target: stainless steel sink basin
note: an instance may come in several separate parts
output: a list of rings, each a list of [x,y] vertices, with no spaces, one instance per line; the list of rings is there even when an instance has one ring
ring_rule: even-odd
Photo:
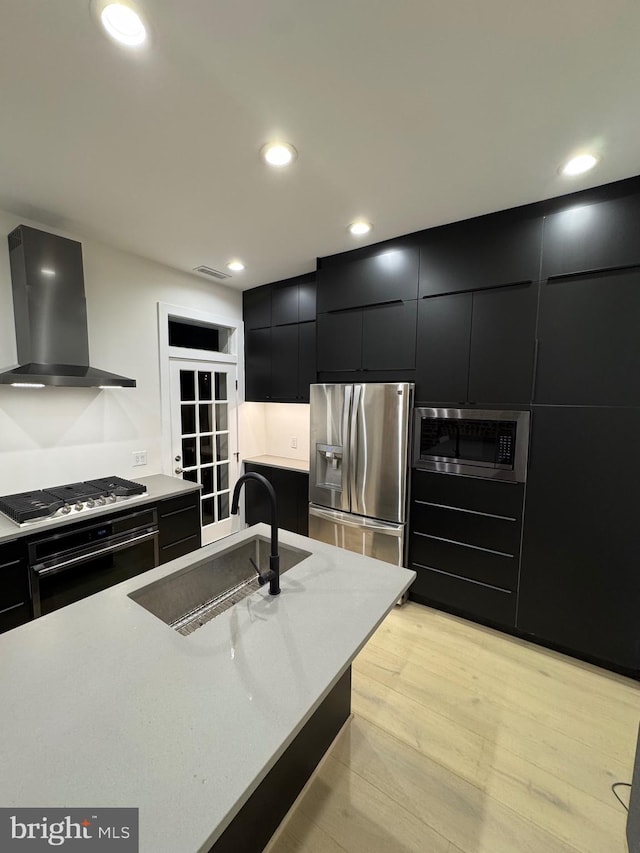
[[[250,559],[254,560],[262,573],[266,573],[269,568],[270,541],[261,536],[255,536],[214,555],[129,594],[130,598],[183,635],[187,635],[260,588],[258,578]],[[279,548],[281,574],[307,558],[311,553],[282,543]]]

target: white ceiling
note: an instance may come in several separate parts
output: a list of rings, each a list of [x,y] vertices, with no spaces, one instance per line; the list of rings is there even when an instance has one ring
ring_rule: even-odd
[[[550,197],[640,173],[640,2],[634,0],[243,0],[148,0],[143,7],[153,28],[150,48],[134,54],[110,41],[95,24],[88,0],[0,0],[0,207],[50,225],[99,239],[186,271],[201,263],[223,270],[228,259],[239,256],[248,268],[228,281],[241,289],[314,269],[315,258],[442,223]],[[289,171],[270,171],[257,157],[261,145],[276,136],[292,142],[300,155]],[[567,156],[584,146],[603,155],[602,163],[588,176],[561,179],[556,169]],[[376,230],[357,243],[345,228],[358,215],[372,219]]]

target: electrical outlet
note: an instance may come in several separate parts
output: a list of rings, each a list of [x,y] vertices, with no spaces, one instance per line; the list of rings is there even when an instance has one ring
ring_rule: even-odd
[[[291,448],[296,449],[297,447],[297,437],[293,436],[295,437],[291,437]]]
[[[147,464],[147,451],[138,451],[133,453],[133,466],[143,466]]]

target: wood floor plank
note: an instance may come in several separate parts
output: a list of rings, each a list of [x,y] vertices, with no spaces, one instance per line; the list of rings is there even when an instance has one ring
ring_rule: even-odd
[[[357,666],[359,672],[425,705],[438,707],[439,711],[468,730],[483,734],[482,720],[488,718],[495,721],[500,750],[506,749],[587,793],[611,803],[610,787],[613,782],[628,776],[631,769],[631,754],[628,761],[620,762],[593,748],[586,750],[581,742],[542,725],[516,707],[509,708],[495,701],[492,689],[465,689],[446,675],[434,676],[424,667],[402,659],[386,650],[369,646],[359,656]]]
[[[304,815],[319,826],[331,837],[352,853],[388,853],[393,850],[420,853],[451,853],[450,841],[423,822],[413,813],[332,757],[323,765],[299,806]]]
[[[625,853],[625,813],[609,790],[612,780],[630,781],[640,712],[640,685],[633,681],[418,604],[394,609],[353,664],[353,719],[284,824],[268,853],[370,853],[404,853],[410,851],[442,853]]]
[[[336,743],[333,754],[347,766],[354,770],[450,839],[460,849],[477,853],[574,853],[577,849],[564,843],[543,828],[529,821],[440,765],[427,759],[420,753],[367,721],[355,718],[349,728]]]

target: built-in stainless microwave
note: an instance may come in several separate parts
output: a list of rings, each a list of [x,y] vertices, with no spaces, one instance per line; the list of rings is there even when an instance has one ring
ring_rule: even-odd
[[[414,467],[432,471],[518,482],[526,482],[526,476],[529,436],[529,412],[420,407],[415,409],[413,439],[414,443],[413,462]]]

